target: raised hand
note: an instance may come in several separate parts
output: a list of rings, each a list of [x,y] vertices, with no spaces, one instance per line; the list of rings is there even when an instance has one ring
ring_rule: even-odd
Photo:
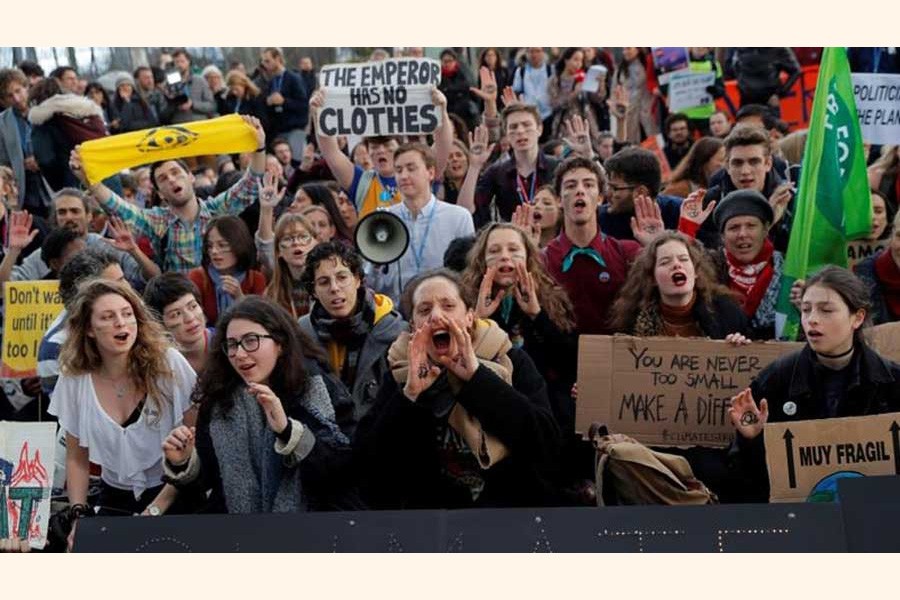
[[[257,148],[264,148],[266,143],[266,137],[264,129],[259,119],[253,116],[247,115],[241,115],[243,120],[254,129],[257,140]]]
[[[444,326],[448,328],[457,350],[456,354],[452,357],[444,355],[439,357],[441,364],[460,379],[464,381],[469,381],[478,369],[479,364],[473,346],[470,334],[454,321],[442,318],[438,321]]]
[[[533,319],[540,313],[541,309],[533,276],[528,272],[524,263],[516,263],[517,284],[514,287],[514,296],[518,305],[527,316]]]
[[[477,96],[486,103],[496,103],[498,92],[495,74],[489,68],[482,66],[479,71],[480,83],[480,87],[469,87],[470,92]]]
[[[531,204],[520,204],[515,210],[512,216],[511,223],[522,230],[534,244],[539,246],[540,242],[541,229],[539,224],[534,221],[534,206]]]
[[[499,307],[506,293],[503,289],[499,291],[496,297],[492,297],[493,293],[493,286],[494,278],[497,272],[497,266],[489,266],[486,271],[479,289],[479,296],[476,303],[476,315],[480,318],[488,318],[492,316]]]
[[[610,99],[606,100],[611,112],[619,118],[623,117],[627,114],[630,102],[629,99],[628,94],[623,85],[618,84],[613,88],[613,92]]]
[[[729,413],[733,424],[740,435],[747,439],[752,439],[758,436],[763,430],[769,414],[767,399],[762,399],[758,408],[753,398],[751,390],[747,388],[732,398]]]
[[[703,208],[703,202],[706,193],[706,189],[699,189],[688,196],[682,203],[680,211],[680,220],[690,222],[698,229],[704,223],[712,212],[716,205],[716,201],[711,201],[706,208]]]
[[[282,188],[278,193],[278,179],[274,174],[267,171],[263,176],[262,180],[258,185],[260,207],[268,209],[274,209],[281,201],[285,194],[286,188]]]
[[[109,229],[113,236],[112,240],[104,237],[104,241],[117,249],[130,254],[134,252],[138,247],[132,232],[125,222],[120,218],[116,216],[111,216],[108,221]]]
[[[487,127],[482,124],[475,127],[474,132],[469,132],[469,164],[470,168],[477,168],[479,172],[484,166],[494,148],[495,144],[489,144],[489,131]]]
[[[38,234],[38,229],[32,229],[33,218],[27,211],[15,211],[10,214],[8,240],[8,249],[21,251],[31,243]]]
[[[513,104],[520,103],[521,101],[519,97],[517,97],[511,86],[505,86],[502,92],[502,99],[505,106],[509,106]]]
[[[773,224],[778,222],[783,216],[792,197],[793,184],[787,182],[778,186],[774,191],[768,200],[774,212],[774,219]]]
[[[798,279],[791,285],[789,301],[799,311],[802,300],[802,294],[805,287],[805,279]]]
[[[665,228],[658,203],[647,195],[638,195],[634,198],[635,216],[631,218],[631,227],[634,237],[642,246],[646,246],[654,239],[663,232]]]
[[[230,275],[223,275],[221,279],[223,290],[235,299],[239,299],[244,295],[239,281],[234,277]]]
[[[419,395],[430,387],[440,375],[440,369],[432,364],[427,354],[427,346],[430,341],[433,331],[430,319],[412,334],[410,339],[408,353],[409,364],[407,381],[403,391],[405,396],[412,401],[416,401]]]
[[[315,159],[315,154],[316,150],[314,144],[308,143],[305,147],[303,153],[301,163],[299,167],[300,171],[308,172],[312,169]]]
[[[253,395],[264,411],[269,428],[277,434],[283,432],[288,425],[288,419],[286,415],[281,401],[268,386],[257,383],[247,383],[249,393]]]
[[[71,151],[69,159],[69,168],[82,185],[88,185],[87,177],[84,171],[83,164],[80,154],[80,145],[77,146]]]
[[[175,466],[180,466],[185,464],[189,460],[195,445],[195,428],[182,425],[172,430],[163,442],[162,447],[166,461]]]
[[[436,107],[440,107],[442,110],[442,114],[446,114],[447,104],[447,98],[440,90],[437,86],[433,85],[431,87],[431,96],[432,102]]]
[[[734,346],[740,346],[752,344],[752,340],[751,340],[740,333],[732,333],[725,336],[725,341]]]
[[[591,143],[588,121],[576,114],[565,120],[565,124],[566,136],[562,139],[575,153],[582,157],[590,159],[593,154]]]

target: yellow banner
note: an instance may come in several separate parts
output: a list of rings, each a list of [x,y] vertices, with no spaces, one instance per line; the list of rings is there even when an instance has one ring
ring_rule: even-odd
[[[80,153],[89,183],[95,184],[124,169],[163,160],[170,160],[184,157],[247,152],[255,150],[258,145],[255,130],[237,114],[177,125],[162,126],[93,140],[81,144]]]
[[[38,351],[41,338],[64,307],[58,292],[59,288],[59,281],[24,281],[6,283],[4,291],[5,316],[2,351],[2,377],[22,378],[35,376],[38,359]]]

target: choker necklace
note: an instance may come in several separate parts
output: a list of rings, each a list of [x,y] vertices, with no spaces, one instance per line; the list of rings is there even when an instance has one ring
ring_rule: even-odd
[[[815,353],[820,357],[831,359],[835,359],[842,358],[852,353],[854,348],[852,344],[851,347],[846,351],[842,353],[838,354],[831,355],[822,353]]]

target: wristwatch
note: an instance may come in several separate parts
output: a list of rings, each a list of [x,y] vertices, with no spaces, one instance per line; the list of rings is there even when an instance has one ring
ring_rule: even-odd
[[[147,508],[147,511],[150,516],[157,517],[162,515],[162,512],[159,507],[154,504],[150,504]]]

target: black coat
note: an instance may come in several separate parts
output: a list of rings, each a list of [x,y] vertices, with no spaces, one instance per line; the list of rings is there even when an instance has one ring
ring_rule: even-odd
[[[474,503],[468,489],[443,476],[443,459],[437,433],[447,426],[447,416],[437,417],[434,407],[446,403],[451,392],[444,373],[414,403],[407,398],[391,374],[386,376],[375,405],[359,425],[354,443],[355,462],[359,471],[363,498],[372,508],[387,509],[415,508],[426,509],[481,507],[543,506],[557,504],[558,493],[550,482],[559,446],[559,432],[548,403],[545,384],[527,354],[514,348],[507,353],[513,364],[513,386],[509,386],[486,367],[480,366],[473,377],[452,400],[459,403],[472,415],[479,419],[483,428],[504,443],[509,450],[507,457],[482,473],[486,485]]]
[[[158,118],[150,104],[143,101],[136,94],[132,96],[130,101],[126,102],[122,98],[116,97],[111,104],[111,119],[118,119],[119,123],[117,128],[113,133],[122,133],[156,127],[159,123]]]
[[[273,87],[274,79],[270,80],[264,89],[261,99],[265,106],[267,119],[266,126],[267,139],[273,139],[277,134],[303,128],[307,126],[309,111],[309,93],[301,77],[297,72],[285,69],[279,93],[284,97],[284,102],[278,111],[279,107],[266,105],[265,99],[274,92]]]
[[[826,418],[825,408],[817,382],[821,380],[820,370],[826,368],[819,364],[812,349],[807,345],[801,350],[781,357],[760,372],[750,386],[756,403],[767,398],[769,410],[768,422],[785,422]],[[857,343],[854,357],[850,364],[851,376],[849,385],[837,408],[837,418],[872,415],[900,411],[900,365],[882,357],[866,345]],[[732,449],[732,469],[741,485],[745,501],[767,502],[769,493],[769,484],[765,456],[764,433],[749,441],[738,434]],[[783,406],[789,401],[796,405],[796,414],[787,415]]]

